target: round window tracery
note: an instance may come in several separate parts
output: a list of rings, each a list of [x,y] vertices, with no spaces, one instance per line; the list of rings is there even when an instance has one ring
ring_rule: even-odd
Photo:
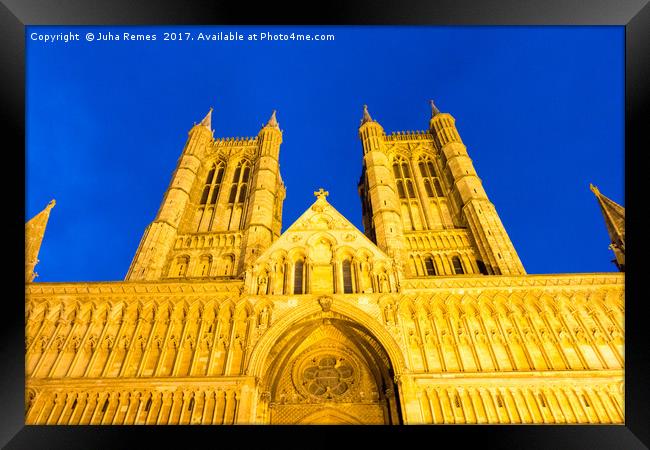
[[[350,385],[353,381],[354,370],[350,365],[341,358],[339,359],[331,355],[325,355],[318,358],[311,359],[312,365],[303,371],[303,378],[308,392],[313,395],[321,397],[326,396],[331,397],[331,395],[339,396],[345,394],[349,389]]]

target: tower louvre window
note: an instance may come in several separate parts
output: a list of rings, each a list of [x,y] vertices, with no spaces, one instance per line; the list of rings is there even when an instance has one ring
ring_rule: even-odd
[[[242,159],[238,164],[234,173],[231,188],[229,199],[229,203],[244,203],[246,199],[246,195],[248,190],[248,182],[250,175],[250,167],[248,162]],[[237,195],[238,191],[240,195]]]
[[[452,263],[454,270],[455,274],[464,274],[465,272],[460,259],[457,255],[452,258]]]
[[[408,164],[404,159],[398,158],[393,164],[393,170],[396,182],[399,198],[407,198],[407,193],[409,198],[415,198],[415,193],[413,185],[413,182]]]
[[[294,277],[294,294],[303,294],[303,269],[304,265],[302,260],[295,262]]]
[[[235,203],[237,192],[237,185],[235,184],[233,184],[231,188],[229,199],[229,203]]]
[[[412,180],[408,180],[406,181],[408,194],[410,198],[415,198],[414,188],[413,187],[413,183],[410,181]]]
[[[438,178],[435,178],[433,179],[436,192],[436,194],[440,197],[444,196],[442,188]]]
[[[422,177],[424,181],[425,188],[428,196],[431,197],[437,196],[440,197],[444,196],[442,188],[440,183],[439,178],[435,170],[433,163],[426,157],[424,157],[419,160],[418,166]]]
[[[403,184],[404,183],[400,180],[398,180],[397,183],[398,194],[400,198],[406,198],[405,192]]]
[[[247,185],[245,184],[241,186],[239,195],[238,199],[238,203],[243,203],[246,197],[247,189]]]
[[[424,182],[425,189],[428,196],[430,197],[434,197],[434,194],[430,183],[428,179],[425,179]]]
[[[487,269],[483,261],[479,260],[476,261],[480,274],[486,275],[488,274]]]
[[[200,201],[201,206],[208,203],[208,199],[210,199],[210,204],[216,204],[225,166],[225,165],[221,160],[221,162],[213,164],[207,176],[205,184]]]

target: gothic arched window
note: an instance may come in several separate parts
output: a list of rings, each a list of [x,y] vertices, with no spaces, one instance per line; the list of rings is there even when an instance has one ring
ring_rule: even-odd
[[[303,287],[303,273],[304,265],[302,260],[300,260],[295,263],[294,276],[294,294],[304,294]]]
[[[464,274],[465,272],[463,266],[459,257],[455,255],[452,259],[452,263],[454,270],[455,274]]]
[[[480,274],[486,275],[488,274],[486,266],[483,261],[479,260],[476,261]]]
[[[353,293],[352,274],[351,262],[348,260],[344,260],[342,264],[343,280],[343,287],[344,293]]]
[[[434,197],[434,193],[435,191],[435,196],[442,197],[444,194],[438,177],[433,164],[427,157],[424,157],[419,160],[418,166],[422,177],[424,181],[425,188],[428,196],[430,197]]]
[[[413,182],[409,166],[407,161],[401,158],[396,158],[393,164],[393,171],[396,182],[398,194],[400,198],[415,198],[415,194]]]
[[[225,168],[225,163],[222,161],[213,164],[208,174],[200,202],[201,206],[207,204],[209,199],[211,204],[216,204]]]
[[[178,277],[182,277],[186,275],[188,266],[189,264],[189,256],[181,256],[176,259],[176,262],[175,267],[173,270],[171,275],[174,276]]]
[[[242,159],[238,164],[235,170],[233,177],[229,199],[229,203],[244,203],[248,189],[248,184],[251,170],[248,161]]]
[[[206,255],[201,257],[198,268],[197,273],[198,276],[209,276],[211,267],[212,257],[208,255]]]
[[[428,276],[432,276],[436,275],[436,273],[434,263],[431,257],[426,257],[424,261],[426,270]]]

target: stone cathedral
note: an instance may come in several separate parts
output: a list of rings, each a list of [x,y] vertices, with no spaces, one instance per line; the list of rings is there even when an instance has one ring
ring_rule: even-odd
[[[595,190],[612,242],[619,272],[528,275],[476,172],[451,115],[438,110],[432,102],[432,114],[426,131],[386,133],[365,107],[358,131],[362,152],[358,191],[362,206],[363,233],[337,211],[324,189],[316,190],[314,203],[282,233],[282,208],[286,192],[278,163],[283,134],[274,113],[254,138],[214,138],[210,112],[191,131],[156,216],[145,231],[124,281],[90,282],[34,282],[34,267],[53,202],[26,225],[26,424],[491,424],[624,423],[624,209]]]

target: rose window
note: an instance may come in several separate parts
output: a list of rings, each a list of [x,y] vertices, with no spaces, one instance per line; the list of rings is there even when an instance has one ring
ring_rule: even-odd
[[[353,370],[351,366],[342,360],[338,361],[336,357],[330,355],[321,357],[319,361],[315,358],[311,361],[316,364],[304,370],[303,375],[308,392],[316,396],[324,396],[328,394],[339,396],[347,392],[352,382]]]

